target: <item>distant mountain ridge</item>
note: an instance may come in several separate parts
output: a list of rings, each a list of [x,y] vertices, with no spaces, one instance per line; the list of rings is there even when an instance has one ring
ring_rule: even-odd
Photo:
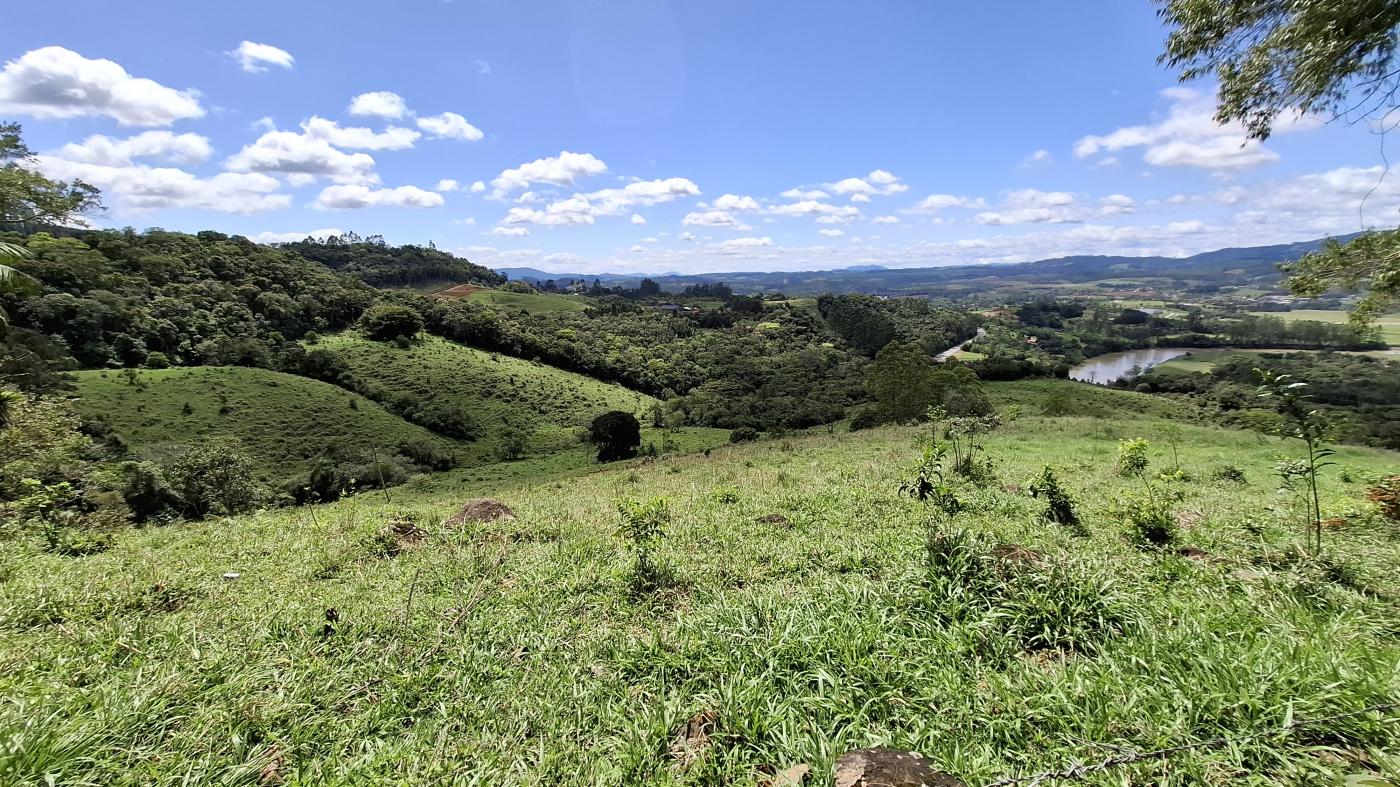
[[[858,292],[881,295],[912,295],[952,284],[994,280],[1031,285],[1059,282],[1084,283],[1107,278],[1137,278],[1164,279],[1179,283],[1213,283],[1217,284],[1276,283],[1279,279],[1278,263],[1293,261],[1322,247],[1328,238],[1258,247],[1223,248],[1186,257],[1081,255],[1017,263],[978,264],[917,268],[887,268],[876,265],[859,265],[834,270],[775,272],[732,272],[684,275],[662,274],[647,276],[673,292],[687,285],[722,281],[741,293],[776,291],[797,295]],[[495,269],[510,278],[537,281],[582,279],[590,282],[595,279],[610,285],[634,285],[645,277],[640,274],[598,274],[556,273],[525,267]],[[1358,233],[1335,237],[1344,242],[1356,237]]]

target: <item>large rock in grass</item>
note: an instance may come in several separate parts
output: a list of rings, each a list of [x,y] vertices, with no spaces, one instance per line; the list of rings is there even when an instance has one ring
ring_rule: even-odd
[[[512,509],[499,501],[488,498],[480,498],[468,502],[451,517],[443,523],[449,527],[459,526],[470,522],[491,522],[503,520],[513,520],[517,517]]]
[[[917,753],[876,747],[850,751],[840,756],[836,761],[833,774],[836,787],[967,787],[962,781],[937,769],[934,763]]]

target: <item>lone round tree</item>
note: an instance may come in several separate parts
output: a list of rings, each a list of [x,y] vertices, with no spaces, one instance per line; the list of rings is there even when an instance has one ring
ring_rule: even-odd
[[[361,319],[361,324],[365,332],[370,338],[383,341],[389,341],[400,338],[412,338],[423,329],[423,318],[418,312],[408,307],[395,304],[380,303],[366,310]]]
[[[597,461],[602,462],[609,462],[636,456],[641,441],[640,424],[636,417],[630,413],[616,410],[604,413],[593,420],[589,428],[588,438],[591,443],[598,447]]]

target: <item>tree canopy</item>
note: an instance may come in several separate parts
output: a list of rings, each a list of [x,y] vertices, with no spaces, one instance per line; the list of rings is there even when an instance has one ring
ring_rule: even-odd
[[[1292,112],[1342,114],[1362,117],[1392,109],[1400,80],[1394,61],[1397,49],[1396,29],[1400,24],[1400,0],[1161,0],[1160,16],[1172,27],[1161,61],[1180,70],[1182,79],[1216,78],[1220,85],[1216,119],[1223,123],[1239,121],[1253,138],[1267,139],[1280,116]]]
[[[1161,0],[1160,16],[1172,27],[1161,61],[1181,70],[1182,80],[1211,77],[1219,80],[1216,121],[1242,123],[1250,137],[1267,139],[1280,117],[1292,112],[1321,113],[1354,120],[1389,116],[1395,109],[1400,83],[1400,68],[1396,62],[1400,28],[1400,0]],[[1393,231],[1366,234],[1348,243],[1334,243],[1290,267],[1289,289],[1300,296],[1317,297],[1332,289],[1369,289],[1352,314],[1355,321],[1364,323],[1400,301],[1400,233]]]
[[[635,456],[641,441],[640,424],[636,417],[630,413],[618,410],[614,410],[601,414],[591,422],[588,434],[589,441],[598,447],[597,458],[599,462],[615,461]]]
[[[33,226],[70,224],[101,208],[100,193],[96,187],[78,180],[67,182],[51,180],[33,168],[33,154],[23,142],[20,125],[13,123],[0,123],[0,230],[17,230]]]

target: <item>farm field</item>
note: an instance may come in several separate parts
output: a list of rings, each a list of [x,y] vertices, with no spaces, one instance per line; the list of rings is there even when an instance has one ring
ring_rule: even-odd
[[[587,300],[581,296],[537,293],[518,293],[465,285],[436,293],[440,297],[462,298],[487,303],[504,308],[518,309],[533,313],[581,312],[587,308]]]
[[[1264,316],[1277,317],[1290,321],[1299,320],[1311,320],[1332,323],[1344,323],[1348,321],[1348,312],[1340,310],[1294,310],[1286,312],[1255,312],[1255,316]],[[1400,314],[1389,314],[1377,318],[1375,323],[1381,330],[1383,341],[1393,346],[1400,346]]]
[[[78,412],[106,422],[136,454],[148,459],[165,458],[192,444],[213,437],[234,437],[257,463],[261,481],[280,484],[289,477],[304,474],[318,458],[328,455],[332,448],[392,453],[401,442],[422,442],[452,453],[469,449],[399,417],[374,402],[330,384],[268,370],[242,367],[192,367],[155,370],[107,371],[83,371],[75,373]]]
[[[878,744],[921,752],[970,784],[1105,758],[1106,745],[1143,750],[1246,735],[1391,700],[1400,689],[1399,538],[1361,499],[1368,481],[1400,463],[1397,453],[1343,446],[1321,484],[1327,558],[1306,557],[1291,497],[1278,492],[1273,463],[1291,447],[1255,434],[1161,418],[1183,410],[1159,399],[1061,381],[992,384],[997,402],[1022,404],[1022,414],[985,438],[995,480],[954,483],[967,509],[945,523],[897,490],[912,474],[926,426],[811,435],[609,467],[586,475],[393,490],[326,505],[122,532],[111,551],[83,558],[55,556],[30,539],[0,542],[0,665],[2,772],[15,784],[177,785],[199,775],[218,783],[753,784],[791,765],[811,765],[810,784],[828,783],[834,758],[845,750]],[[1370,772],[1400,778],[1400,725],[1371,713],[1311,732],[1195,749],[1089,776],[1079,784],[1340,784],[1343,775]],[[1146,437],[1152,474],[1172,465],[1172,427],[1185,480],[1152,482],[1195,557],[1132,546],[1114,508],[1143,493],[1143,482],[1114,472],[1119,440]],[[619,531],[618,501],[664,497],[669,514],[651,556],[661,570],[652,586],[634,585],[634,556]],[[1047,463],[1076,501],[1086,534],[1038,518],[1045,505],[1026,491]],[[481,491],[510,506],[518,518],[447,526],[442,521]],[[1095,416],[1044,417],[1038,404],[1059,393]],[[693,719],[709,725],[705,736],[685,734]]]

